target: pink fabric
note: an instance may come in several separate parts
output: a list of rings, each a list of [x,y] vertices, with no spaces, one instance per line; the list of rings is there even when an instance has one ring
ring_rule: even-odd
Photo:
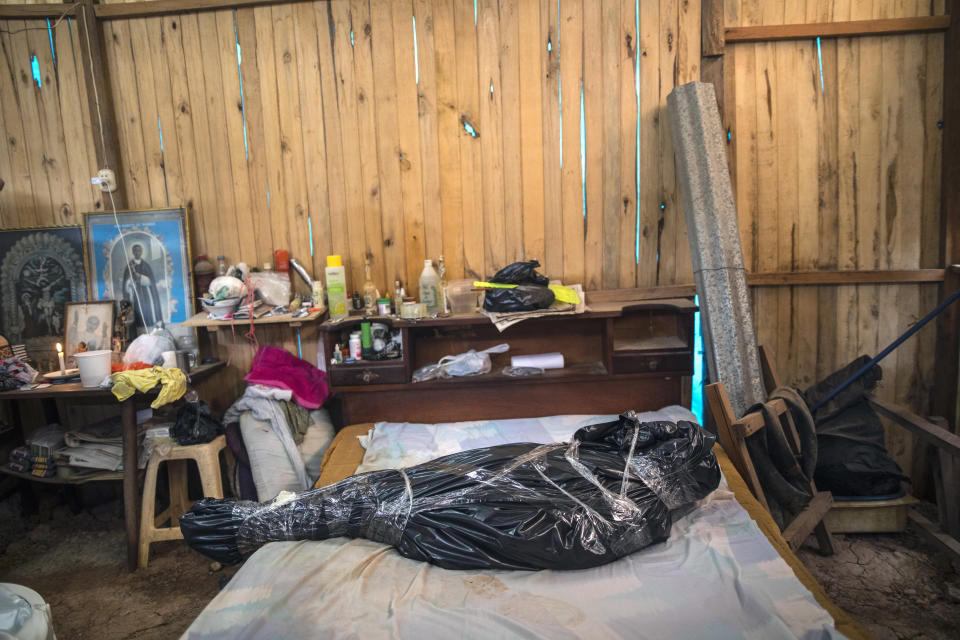
[[[295,401],[306,409],[315,409],[320,407],[328,395],[328,390],[325,373],[307,362],[278,347],[268,345],[260,347],[255,357],[250,372],[244,379],[250,383],[291,390]]]

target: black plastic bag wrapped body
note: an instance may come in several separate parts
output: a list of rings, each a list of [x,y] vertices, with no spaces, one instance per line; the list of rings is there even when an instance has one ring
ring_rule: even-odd
[[[711,451],[714,437],[693,423],[639,423],[630,413],[615,421],[579,429],[571,443],[540,445],[523,443],[468,450],[402,470],[375,471],[348,478],[336,484],[261,504],[212,499],[201,499],[181,520],[181,530],[191,547],[221,562],[234,563],[266,542],[281,540],[320,540],[338,536],[361,537],[393,545],[402,555],[452,569],[581,569],[605,564],[670,536],[671,511],[699,500],[716,488],[721,474]]]
[[[503,313],[529,311],[548,308],[554,301],[556,295],[548,287],[549,279],[535,271],[541,265],[536,259],[525,262],[515,262],[499,270],[488,282],[494,283],[519,285],[508,289],[494,288],[486,290],[484,298],[484,310],[492,312]]]

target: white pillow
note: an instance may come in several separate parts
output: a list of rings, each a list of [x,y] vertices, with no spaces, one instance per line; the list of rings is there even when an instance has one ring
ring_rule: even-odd
[[[299,448],[304,465],[311,482],[315,482],[320,475],[323,458],[335,435],[335,430],[329,415],[326,409],[319,409],[310,411],[311,423]]]

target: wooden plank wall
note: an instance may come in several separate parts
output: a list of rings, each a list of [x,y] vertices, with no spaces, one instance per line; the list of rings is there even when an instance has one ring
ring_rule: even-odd
[[[907,269],[943,266],[939,258],[943,33],[821,40],[819,53],[816,40],[727,44],[724,63],[728,126],[731,130],[731,159],[744,255],[748,269],[757,272],[827,269]],[[808,385],[861,354],[874,355],[937,304],[937,286],[932,284],[756,287],[752,295],[759,342],[770,347],[786,380],[798,386]],[[793,24],[944,14],[944,1],[895,3],[885,0],[793,1],[727,0],[725,11],[726,26]],[[884,373],[879,395],[925,413],[931,409],[935,334],[932,324],[882,362]],[[888,445],[902,467],[910,469],[914,440],[895,427],[888,433]]]

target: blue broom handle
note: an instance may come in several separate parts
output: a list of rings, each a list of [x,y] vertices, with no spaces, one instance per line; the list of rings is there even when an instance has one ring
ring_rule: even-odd
[[[876,356],[812,407],[811,414],[815,412],[852,384],[879,362],[945,309],[960,297],[960,290],[959,288],[916,324],[910,328]]]

